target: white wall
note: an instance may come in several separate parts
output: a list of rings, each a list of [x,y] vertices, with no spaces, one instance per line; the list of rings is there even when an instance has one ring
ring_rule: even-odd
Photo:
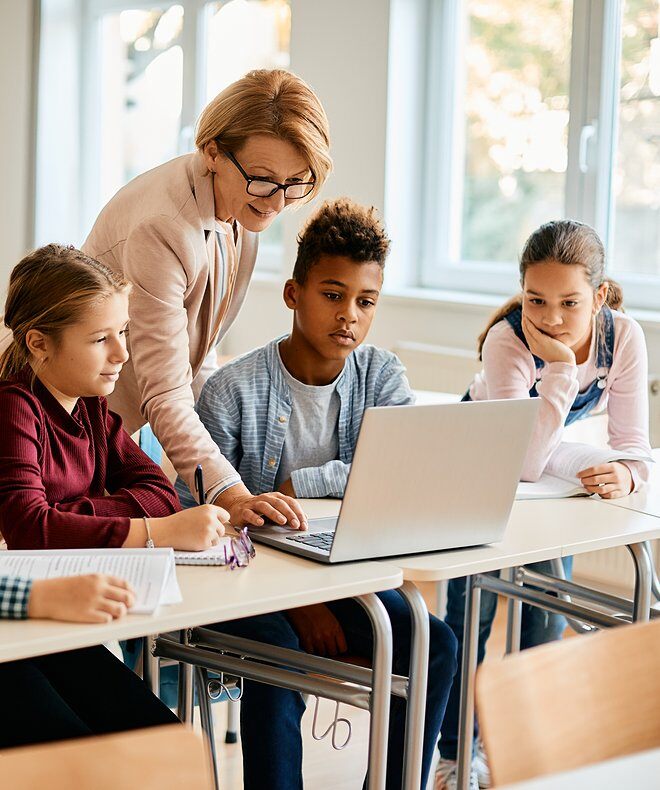
[[[335,171],[324,189],[323,198],[346,195],[384,210],[386,197],[385,166],[387,139],[389,0],[292,0],[291,68],[311,84],[324,104],[330,120]],[[0,237],[3,241],[3,253],[0,259],[0,290],[3,294],[8,273],[30,244],[31,119],[32,0],[0,0],[0,176],[3,182],[0,203]],[[477,305],[458,297],[416,294],[409,298],[384,296],[369,340],[390,348],[400,339],[473,349],[476,337],[497,300],[484,299]],[[263,343],[289,328],[290,317],[281,300],[281,286],[295,259],[295,233],[313,206],[285,216],[285,271],[279,279],[263,279],[254,281],[241,316],[223,346],[226,353],[238,353]],[[651,371],[660,373],[660,316],[641,316],[649,347]],[[390,261],[391,273],[385,281],[400,284],[395,260],[405,253],[400,253]],[[397,145],[393,145],[389,155],[396,155]],[[393,230],[397,225],[396,217],[390,219]]]
[[[31,114],[32,106],[33,0],[0,0],[0,238],[2,242],[2,254],[0,258],[0,296],[4,297],[9,271],[28,248],[31,232],[31,210],[32,154],[33,148]]]
[[[332,148],[335,168],[323,191],[323,199],[347,195],[361,202],[384,209],[387,100],[388,18],[389,0],[334,0],[330,2],[315,0],[291,0],[292,16],[291,47],[291,69],[308,82],[320,98],[330,121]],[[285,224],[285,259],[291,269],[295,256],[295,232],[315,205],[287,214]]]

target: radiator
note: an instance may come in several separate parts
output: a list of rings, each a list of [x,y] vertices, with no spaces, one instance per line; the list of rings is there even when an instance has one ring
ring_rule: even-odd
[[[465,392],[475,373],[480,370],[480,364],[474,352],[448,347],[404,341],[400,341],[392,348],[407,368],[409,381],[414,389],[461,393]],[[615,594],[630,595],[635,577],[632,560],[626,548],[617,548],[581,555],[575,558],[573,577],[578,582],[583,581]],[[575,423],[566,430],[566,440],[605,446],[607,442],[607,420],[604,414]],[[660,447],[660,377],[654,375],[649,377],[649,424],[651,447]],[[656,567],[660,567],[660,545],[654,542],[654,557]]]

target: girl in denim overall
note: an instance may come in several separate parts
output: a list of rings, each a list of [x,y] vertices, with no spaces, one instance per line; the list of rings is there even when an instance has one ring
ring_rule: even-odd
[[[620,311],[623,296],[618,285],[605,279],[603,246],[594,229],[573,221],[557,221],[541,226],[526,242],[519,265],[523,292],[509,301],[493,317],[479,339],[479,352],[484,365],[462,400],[526,397],[540,397],[541,407],[523,469],[523,480],[538,480],[550,456],[561,441],[564,427],[591,414],[595,409],[607,411],[610,447],[650,453],[648,433],[647,360],[643,331],[635,321]],[[580,471],[580,479],[588,493],[598,493],[605,498],[624,496],[637,488],[648,476],[648,466],[639,462],[616,462]],[[439,743],[441,757],[436,776],[436,790],[455,786],[460,676],[455,677]],[[563,617],[524,604],[521,635],[522,649],[561,638],[566,623]],[[446,621],[459,640],[459,668],[463,633],[465,579],[455,579],[449,583]],[[478,659],[481,663],[496,611],[497,595],[482,591]],[[488,776],[480,754],[473,763],[472,787],[488,785]],[[530,567],[549,573],[550,562],[540,562]],[[563,559],[566,575],[570,577],[573,558]]]

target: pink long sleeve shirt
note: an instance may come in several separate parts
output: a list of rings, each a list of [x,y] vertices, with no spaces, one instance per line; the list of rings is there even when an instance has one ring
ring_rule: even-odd
[[[592,413],[607,412],[609,446],[614,449],[627,450],[650,455],[647,378],[648,374],[647,350],[643,331],[636,321],[624,313],[612,311],[614,322],[614,347],[612,363],[602,395]],[[577,394],[587,389],[597,377],[595,339],[592,335],[590,352],[586,362],[575,366],[560,362],[546,363],[539,373],[541,379],[536,386],[541,401],[539,415],[523,467],[522,480],[537,481],[542,474],[550,456],[562,440],[565,420]],[[516,336],[510,324],[503,320],[494,325],[488,333],[482,350],[483,368],[469,387],[472,400],[527,398],[537,376],[533,355]],[[649,466],[643,462],[627,462],[632,471],[635,490],[648,479]]]

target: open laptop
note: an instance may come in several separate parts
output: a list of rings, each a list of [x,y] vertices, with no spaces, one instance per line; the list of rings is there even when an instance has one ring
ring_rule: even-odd
[[[249,529],[252,540],[326,563],[333,563],[474,546],[498,541],[503,538],[540,400],[527,398],[435,405],[376,407],[365,411],[339,517],[311,519],[306,533],[275,526]]]

